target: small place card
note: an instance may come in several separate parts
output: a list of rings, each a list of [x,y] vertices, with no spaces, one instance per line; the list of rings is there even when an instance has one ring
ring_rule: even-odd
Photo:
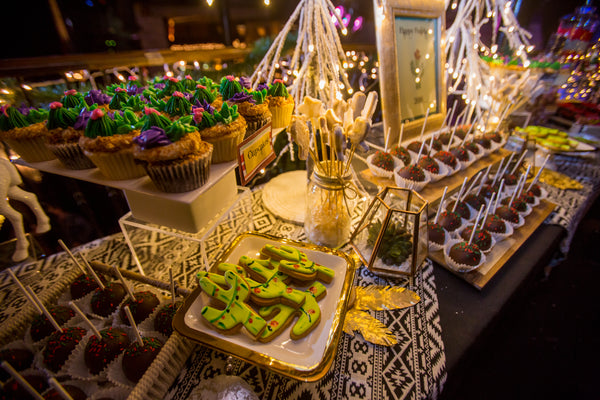
[[[247,184],[259,171],[265,167],[276,158],[275,152],[273,147],[271,122],[259,129],[243,141],[238,147],[238,161],[240,178],[242,185]]]

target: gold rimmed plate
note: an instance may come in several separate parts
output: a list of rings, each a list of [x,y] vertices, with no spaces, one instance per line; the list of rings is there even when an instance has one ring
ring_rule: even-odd
[[[208,324],[201,315],[202,308],[210,303],[209,297],[198,287],[186,299],[183,305],[174,317],[173,326],[180,334],[192,340],[286,376],[305,381],[316,381],[325,375],[331,366],[342,331],[345,313],[354,279],[355,265],[352,258],[341,251],[264,234],[248,232],[238,236],[224,254],[214,263],[213,270],[221,262],[237,263],[241,256],[259,258],[262,247],[266,244],[292,246],[305,253],[310,260],[334,270],[335,276],[331,283],[325,284],[328,294],[318,302],[321,309],[321,320],[314,330],[302,339],[292,340],[290,336],[291,324],[278,336],[268,343],[261,343],[250,336],[243,328],[234,334],[228,335],[221,333]],[[296,286],[292,283],[291,287],[304,291],[307,287]]]

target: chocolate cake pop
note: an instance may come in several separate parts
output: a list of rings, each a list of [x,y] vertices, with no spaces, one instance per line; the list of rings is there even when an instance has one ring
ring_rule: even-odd
[[[520,218],[518,212],[512,207],[510,207],[506,205],[501,205],[503,206],[497,207],[495,214],[504,220],[512,223],[515,224],[519,223]]]
[[[491,131],[484,134],[484,137],[496,143],[501,143],[502,139],[502,137],[498,131]]]
[[[447,207],[448,209],[453,210],[463,219],[470,219],[471,217],[471,212],[467,204],[463,201],[459,201],[457,204],[455,200],[451,202],[450,202]]]
[[[70,286],[70,293],[72,299],[78,299],[93,291],[99,287],[95,279],[87,274],[81,274],[76,278]],[[100,278],[105,285],[107,281],[105,277],[100,275]]]
[[[442,141],[438,138],[434,137],[430,143],[430,147],[431,151],[438,151],[442,150],[443,146],[443,145]]]
[[[449,232],[454,232],[460,227],[462,223],[462,219],[460,215],[456,212],[445,210],[439,216],[438,220],[440,225]]]
[[[401,146],[395,146],[395,147],[391,149],[390,154],[401,160],[404,164],[405,165],[409,165],[411,162],[411,157],[407,149]]]
[[[33,352],[26,348],[22,348],[17,347],[13,348],[7,348],[0,350],[0,362],[5,361],[9,363],[16,371],[22,371],[28,369],[32,364],[34,356]],[[4,371],[5,370],[0,369],[0,380],[4,381],[9,378],[9,374]]]
[[[535,202],[535,196],[530,192],[526,193],[522,193],[517,199],[518,200],[524,201],[528,204],[533,205]]]
[[[376,151],[372,159],[371,160],[372,164],[379,168],[383,169],[387,171],[392,171],[394,168],[394,162],[393,158],[391,154],[383,151]]]
[[[131,381],[136,383],[140,380],[161,350],[163,345],[161,341],[155,338],[149,337],[142,337],[143,346],[136,341],[132,342],[125,350],[122,360],[122,366],[125,376]]]
[[[159,300],[155,294],[149,291],[139,291],[134,293],[135,299],[127,298],[120,310],[119,315],[122,322],[129,325],[129,322],[125,313],[124,308],[125,306],[129,306],[136,323],[140,323],[146,319],[160,303]]]
[[[438,138],[442,143],[444,145],[448,145],[452,136],[452,132],[447,132],[440,134]]]
[[[437,151],[439,152],[435,153],[433,157],[438,160],[442,162],[452,168],[456,168],[458,164],[456,157],[451,153],[447,151]]]
[[[492,240],[491,235],[487,230],[476,228],[473,238],[473,242],[478,246],[481,251],[486,251],[490,248],[492,244]],[[468,241],[473,231],[474,225],[470,225],[466,227],[461,231],[461,238]]]
[[[465,240],[455,244],[450,248],[449,254],[450,258],[459,264],[470,266],[475,266],[479,264],[482,258],[482,253],[478,246],[474,243],[469,244]]]
[[[32,340],[35,342],[42,340],[51,334],[56,330],[52,323],[43,313],[34,318],[31,324],[30,333]],[[61,326],[75,316],[75,313],[69,308],[64,306],[51,304],[46,307],[49,312],[57,323]]]
[[[490,150],[491,148],[491,140],[487,138],[484,136],[480,136],[474,139],[475,143],[479,144],[481,146],[486,150]]]
[[[507,232],[506,223],[499,216],[495,214],[490,214],[487,218],[484,225],[485,229],[492,233],[498,233],[503,234]]]
[[[424,170],[420,167],[416,165],[409,165],[399,169],[397,173],[401,177],[405,179],[418,182],[422,182],[426,180],[426,176]]]
[[[517,184],[518,180],[518,178],[516,175],[507,173],[502,176],[502,180],[503,178],[505,182],[505,185],[509,186],[513,186]]]
[[[428,241],[441,245],[445,244],[446,236],[446,232],[442,226],[438,223],[428,222]]]
[[[91,374],[95,375],[99,373],[115,358],[124,351],[130,342],[129,338],[126,332],[119,328],[110,327],[100,331],[100,337],[92,334],[85,348],[84,359],[86,365]]]
[[[469,205],[474,209],[479,209],[482,205],[486,205],[485,197],[482,194],[470,193],[463,198],[463,202]]]
[[[59,371],[67,360],[69,356],[87,332],[86,329],[79,327],[69,327],[61,329],[63,331],[56,331],[51,334],[42,352],[44,364],[50,371],[57,372]]]
[[[526,192],[536,197],[541,197],[542,193],[541,188],[538,184],[534,184],[530,186],[528,191]]]
[[[157,313],[154,320],[154,329],[159,332],[166,336],[170,336],[173,332],[172,323],[172,319],[182,303],[180,300],[176,302],[167,304],[161,307]]]
[[[418,163],[418,166],[429,172],[433,174],[439,174],[440,172],[440,168],[437,161],[433,158],[429,156],[422,156]]]
[[[84,400],[88,398],[87,394],[83,390],[76,386],[67,384],[63,384],[62,386],[69,395],[73,400]],[[44,400],[64,400],[64,397],[56,389],[52,388],[48,392],[44,394]]]
[[[407,147],[407,149],[414,152],[415,153],[419,153],[420,150],[422,145],[423,145],[423,151],[426,152],[428,151],[427,145],[419,141],[412,141]]]
[[[99,316],[106,317],[113,313],[126,295],[126,291],[122,284],[117,282],[110,282],[105,285],[105,289],[97,288],[91,298],[91,307],[93,312]]]
[[[475,155],[479,155],[481,152],[481,150],[474,141],[466,141],[464,144],[464,148],[468,151],[469,151]]]
[[[460,146],[450,149],[450,151],[455,157],[458,161],[464,162],[468,162],[470,158],[469,154],[465,148],[461,146]]]

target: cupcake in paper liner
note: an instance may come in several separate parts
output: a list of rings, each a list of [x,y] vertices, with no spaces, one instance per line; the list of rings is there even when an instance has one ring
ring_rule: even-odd
[[[111,399],[114,400],[126,400],[129,396],[131,392],[131,389],[117,386],[113,386],[107,387],[103,386],[104,388],[98,390],[93,393],[89,398],[89,400]]]
[[[192,191],[204,185],[208,180],[213,149],[212,145],[202,140],[197,128],[189,124],[192,120],[192,116],[186,116],[168,125],[165,129],[156,126],[152,126],[133,139],[134,143],[133,155],[136,160],[141,163],[152,181],[161,192],[176,193]]]
[[[220,111],[216,111],[213,107],[205,108],[195,108],[192,124],[200,130],[201,139],[213,145],[213,150],[211,163],[214,164],[236,160],[238,146],[243,140],[246,130],[247,125],[245,120],[237,111],[237,105],[230,106],[225,102]]]
[[[85,154],[98,168],[106,178],[114,180],[121,180],[139,178],[146,174],[144,168],[136,163],[133,156],[133,139],[140,133],[139,129],[143,121],[138,120],[134,113],[129,110],[124,111],[122,116],[117,112],[112,116],[101,109],[93,109],[83,135],[78,141]]]
[[[86,400],[94,393],[98,390],[98,385],[94,383],[90,382],[84,382],[76,380],[66,380],[64,381],[60,381],[61,386],[63,387],[73,400]],[[52,387],[43,393],[44,399],[49,400],[64,400],[63,396]]]
[[[285,128],[289,126],[295,105],[294,99],[288,92],[282,80],[276,78],[266,91],[268,106],[272,116],[272,129]]]
[[[28,110],[27,116],[23,114],[16,108],[8,104],[0,107],[0,139],[10,146],[24,161],[32,163],[50,160],[55,158],[54,154],[47,148],[45,141],[48,131],[45,124],[48,114],[46,110],[40,109],[34,109]]]
[[[247,125],[245,137],[247,137],[268,123],[272,121],[272,114],[268,106],[266,99],[266,89],[254,91],[243,90],[242,92],[237,93],[227,101],[228,105],[237,105],[239,114],[242,115]]]
[[[496,241],[496,242],[500,242],[505,239],[509,237],[513,234],[514,230],[513,229],[512,224],[508,223],[503,220],[497,215],[493,214],[488,216],[488,218],[485,223],[484,228],[489,231]],[[496,232],[498,224],[503,223],[505,228],[504,232]]]
[[[121,327],[110,327],[100,330],[101,339],[97,338],[95,334],[91,332],[86,335],[78,344],[68,361],[68,372],[71,377],[87,381],[101,381],[106,379],[108,366],[112,362],[123,352],[131,342],[132,333],[131,328]]]
[[[152,314],[160,304],[163,295],[157,288],[147,285],[138,285],[135,287],[134,294],[135,300],[131,300],[128,295],[118,307],[118,312],[114,313],[112,322],[113,326],[123,326],[129,328],[129,321],[125,312],[124,307],[128,305],[137,325],[143,324],[146,320],[150,319]]]
[[[425,171],[421,168],[415,165],[410,165],[405,167],[398,167],[394,169],[394,179],[397,186],[399,187],[417,191],[417,192],[421,190],[430,182],[430,178],[429,173]]]
[[[140,335],[142,336],[143,346],[138,343],[135,337],[131,338],[131,342],[127,348],[111,363],[107,369],[107,377],[110,382],[120,387],[129,388],[133,389],[141,379],[146,372],[156,360],[165,342],[156,335],[146,333],[141,330]]]
[[[486,262],[486,257],[484,253],[480,251],[478,247],[474,244],[468,245],[468,243],[463,240],[450,240],[444,248],[444,258],[448,267],[449,267],[455,271],[463,273],[475,270]],[[453,255],[454,257],[459,259],[455,259],[450,255],[453,251],[453,249],[458,253]]]
[[[496,243],[493,235],[485,230],[476,229],[475,236],[474,234],[473,242],[478,245],[479,249],[484,253],[488,253],[492,250]],[[469,225],[461,228],[456,237],[456,239],[461,240],[469,240],[473,225]]]
[[[383,151],[377,151],[366,158],[368,168],[375,176],[384,178],[389,179],[393,179],[394,169],[400,167],[404,165],[402,161],[388,153]]]
[[[35,350],[31,345],[26,343],[24,340],[19,339],[8,343],[0,349],[0,361],[6,361],[18,372],[31,368],[34,362]],[[11,376],[2,369],[0,372],[0,381],[6,381]]]

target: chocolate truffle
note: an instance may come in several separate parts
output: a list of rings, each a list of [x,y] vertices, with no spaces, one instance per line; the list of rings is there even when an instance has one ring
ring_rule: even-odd
[[[447,151],[437,151],[439,152],[435,153],[433,157],[454,169],[457,165],[457,161],[455,156],[451,153]]]
[[[428,241],[441,245],[445,243],[446,236],[446,232],[442,226],[438,223],[428,222]]]
[[[134,293],[135,300],[133,300],[128,297],[121,307],[119,314],[121,320],[124,324],[129,325],[129,321],[125,312],[125,306],[129,306],[131,312],[137,325],[147,318],[159,304],[159,300],[155,294],[149,291],[139,291]]]
[[[481,250],[479,248],[475,243],[468,244],[466,241],[462,241],[453,245],[450,250],[449,255],[452,260],[459,264],[470,266],[475,266],[479,264],[481,260],[482,256]]]
[[[93,291],[98,287],[97,283],[94,278],[86,274],[80,274],[70,286],[70,293],[72,299],[78,299]],[[106,280],[103,275],[99,275],[100,280],[104,283],[106,283]]]
[[[372,164],[379,168],[383,169],[387,171],[392,171],[394,168],[394,161],[391,154],[386,152],[380,151],[376,151],[372,159],[371,160]]]
[[[519,215],[516,210],[512,207],[509,207],[505,205],[497,207],[496,211],[496,215],[497,215],[504,220],[515,224],[519,222]]]
[[[464,162],[468,162],[469,160],[469,154],[465,148],[461,146],[459,147],[455,147],[450,150],[450,151],[455,157],[458,161]]]
[[[455,212],[462,218],[467,219],[471,218],[471,212],[469,208],[465,202],[460,201],[456,206]],[[455,201],[452,201],[447,207],[448,210],[453,210],[454,208]]]
[[[13,400],[23,400],[34,399],[24,387],[18,382],[11,378],[11,379],[4,384],[0,390],[0,399]],[[48,389],[48,385],[47,380],[43,374],[22,373],[22,377],[39,393],[42,393]]]
[[[69,395],[75,400],[83,400],[87,399],[87,394],[82,390],[78,387],[73,385],[63,384],[62,386]],[[63,396],[57,391],[53,388],[44,395],[44,399],[49,400],[64,400]]]
[[[99,373],[115,358],[124,351],[130,342],[129,338],[126,332],[118,328],[111,327],[100,331],[101,337],[99,338],[95,335],[91,336],[85,348],[84,359],[86,365],[91,374],[95,375]]]
[[[61,331],[56,331],[50,336],[42,354],[44,363],[48,369],[56,373],[60,370],[70,355],[77,345],[86,334],[86,329],[79,327],[69,327],[64,329]]]
[[[429,172],[434,174],[438,174],[440,173],[440,169],[438,164],[436,160],[433,158],[429,156],[424,156],[419,160],[418,164],[420,167]]]
[[[478,246],[481,251],[486,251],[490,248],[492,243],[492,239],[490,234],[487,230],[483,229],[476,229],[473,238],[472,243],[474,243]],[[469,240],[473,229],[473,225],[469,225],[464,229],[462,230],[461,235],[462,238],[467,241]]]
[[[154,325],[155,330],[167,336],[171,335],[173,331],[172,324],[172,320],[175,314],[182,303],[180,300],[176,302],[167,304],[161,307],[155,316]]]
[[[438,223],[448,232],[453,232],[461,226],[462,220],[458,213],[446,210],[440,213],[438,217]]]
[[[34,342],[41,340],[53,333],[55,330],[54,325],[42,314],[35,317],[31,324],[30,334]],[[51,304],[46,306],[46,307],[56,322],[61,326],[73,317],[75,316],[75,312],[69,307]]]
[[[409,165],[402,168],[398,171],[398,175],[403,178],[409,180],[420,182],[425,181],[426,177],[424,170],[421,167],[413,165]]]
[[[142,346],[136,341],[132,342],[126,349],[122,359],[122,367],[125,375],[131,382],[138,382],[161,350],[163,344],[159,339],[148,337],[143,337],[142,340],[144,345]]]
[[[22,371],[31,367],[33,360],[34,355],[32,351],[28,349],[24,348],[6,348],[0,351],[0,362],[5,361],[9,363],[14,369],[18,371]],[[10,375],[2,369],[0,369],[0,380],[4,381],[10,377]]]
[[[413,141],[407,146],[408,150],[410,150],[418,154],[421,148],[422,142],[418,141]],[[423,145],[423,153],[427,153],[428,151],[428,147],[425,143],[425,145]]]
[[[411,157],[407,149],[401,146],[395,146],[389,153],[401,160],[404,164],[405,165],[409,165],[411,162]]]
[[[92,311],[99,316],[106,317],[115,311],[126,295],[125,289],[121,283],[115,282],[106,283],[104,291],[97,287],[92,296],[91,303]]]
[[[506,233],[506,223],[497,215],[493,214],[488,216],[484,225],[485,229],[492,233],[498,233],[502,234]]]

